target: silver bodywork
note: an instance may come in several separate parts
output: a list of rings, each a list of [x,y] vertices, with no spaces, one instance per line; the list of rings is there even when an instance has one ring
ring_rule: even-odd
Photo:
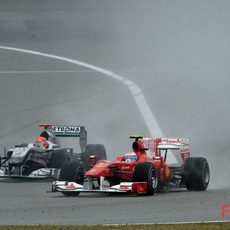
[[[87,141],[87,133],[84,126],[53,126],[45,124],[38,125],[44,127],[44,131],[39,135],[47,139],[48,147],[49,148],[45,149],[37,143],[33,143],[17,145],[3,154],[5,155],[0,157],[0,178],[32,178],[36,179],[49,178],[58,179],[60,168],[54,168],[48,167],[51,157],[52,153],[56,150],[62,150],[60,142],[57,136],[65,137],[67,136],[80,137],[80,144],[82,149],[84,149]],[[26,161],[37,161],[42,166],[36,168],[36,169],[26,175],[23,173],[28,165],[26,165]],[[71,160],[73,159],[73,149],[69,148],[63,148],[68,155],[68,159]]]
[[[11,153],[11,155],[8,160],[8,156],[3,157],[2,159],[6,161],[5,164],[1,165],[0,174],[0,178],[34,178],[39,179],[46,178],[50,178],[50,177],[55,179],[58,178],[59,173],[61,169],[51,168],[41,168],[31,172],[29,175],[23,175],[23,171],[25,166],[23,163],[29,152],[30,151],[34,151],[37,155],[50,152],[50,154],[53,150],[58,149],[56,144],[49,142],[49,148],[46,150],[43,149],[38,147],[33,143],[27,144],[22,144],[21,146],[17,146],[13,149],[9,149],[7,153]],[[17,164],[20,166],[14,166],[10,167],[10,166],[15,164]]]

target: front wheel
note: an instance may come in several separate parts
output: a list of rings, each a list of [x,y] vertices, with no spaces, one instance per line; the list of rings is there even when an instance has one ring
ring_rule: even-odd
[[[83,185],[84,181],[84,171],[82,167],[80,165],[78,161],[71,161],[73,162],[68,162],[64,163],[60,171],[59,181],[63,181],[73,182]],[[75,196],[79,195],[79,192],[62,192],[64,195],[69,196]]]
[[[157,171],[155,167],[152,163],[148,162],[140,162],[142,163],[138,163],[135,168],[133,178],[134,182],[147,182],[147,195],[152,195],[157,191],[158,183],[158,175]]]
[[[67,151],[64,149],[57,149],[59,150],[54,150],[51,154],[50,162],[48,166],[50,167],[48,168],[61,168],[64,163],[66,162],[67,158]]]

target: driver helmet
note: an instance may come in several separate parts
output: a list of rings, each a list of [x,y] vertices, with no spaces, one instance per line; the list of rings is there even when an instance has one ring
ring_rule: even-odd
[[[47,139],[45,137],[41,136],[37,137],[37,139],[35,140],[35,144],[37,147],[41,147],[45,149],[48,149],[49,145]]]
[[[133,162],[137,160],[138,158],[135,152],[128,152],[130,153],[126,153],[124,156],[124,161],[129,162]]]

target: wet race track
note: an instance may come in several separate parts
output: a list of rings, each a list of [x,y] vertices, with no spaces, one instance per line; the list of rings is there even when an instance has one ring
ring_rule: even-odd
[[[50,183],[39,182],[37,183],[26,182],[22,183],[3,183],[0,196],[5,199],[1,199],[1,224],[49,224],[53,225],[70,224],[103,224],[150,223],[154,223],[198,221],[212,221],[221,219],[220,205],[229,200],[230,194],[229,190],[225,189],[219,190],[210,190],[206,192],[195,192],[177,191],[157,194],[153,196],[126,196],[122,195],[118,196],[113,195],[111,196],[99,194],[81,194],[77,197],[66,197],[61,194],[55,193],[46,193],[46,191],[51,189]]]
[[[25,142],[32,142],[39,133],[38,123],[45,122],[60,124],[78,124],[85,125],[88,131],[89,143],[102,143],[106,146],[108,158],[113,160],[116,155],[129,151],[131,142],[128,137],[132,134],[141,134],[145,136],[162,134],[168,137],[186,137],[190,139],[192,156],[203,156],[208,159],[211,171],[211,180],[209,188],[206,192],[195,192],[179,191],[160,193],[153,196],[124,196],[90,195],[82,194],[78,197],[65,197],[61,194],[46,193],[51,189],[51,182],[16,182],[2,181],[0,188],[0,225],[25,224],[77,224],[144,223],[201,221],[221,220],[221,205],[230,203],[229,163],[230,159],[229,148],[230,132],[229,83],[229,13],[230,3],[226,1],[211,3],[207,1],[173,1],[115,1],[102,0],[92,1],[56,1],[54,6],[51,1],[9,1],[0,0],[0,150]],[[230,216],[225,215],[225,220],[229,220]]]

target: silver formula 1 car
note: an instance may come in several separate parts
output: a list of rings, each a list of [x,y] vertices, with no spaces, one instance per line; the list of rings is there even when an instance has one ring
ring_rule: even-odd
[[[60,168],[67,162],[77,162],[86,172],[90,167],[90,161],[89,159],[92,154],[95,155],[98,160],[102,159],[106,159],[106,154],[105,147],[100,144],[93,144],[87,145],[87,132],[84,126],[65,126],[46,124],[40,124],[39,126],[45,128],[34,143],[16,145],[14,148],[5,151],[4,156],[0,156],[0,178],[22,178],[29,179],[38,178],[36,179],[49,178],[58,179]],[[79,141],[81,152],[79,153],[74,153],[73,148],[61,147],[61,142],[57,139],[61,137],[79,137]]]

